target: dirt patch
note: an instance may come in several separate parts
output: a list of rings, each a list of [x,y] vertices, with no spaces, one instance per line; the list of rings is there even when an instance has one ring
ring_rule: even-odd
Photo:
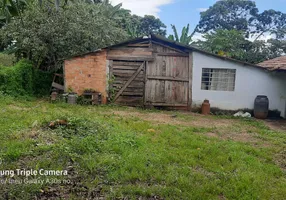
[[[280,152],[280,153],[276,155],[275,161],[278,166],[284,171],[286,172],[286,149]]]
[[[286,122],[285,118],[284,120],[280,119],[282,120],[265,120],[264,123],[270,128],[274,130],[280,131],[281,132],[285,132],[286,134]]]
[[[209,133],[203,134],[209,137],[213,137],[218,138],[219,137],[218,134],[211,132],[207,132]]]
[[[147,121],[157,124],[167,124],[178,125],[189,126],[197,128],[209,128],[214,130],[206,133],[198,132],[196,134],[204,135],[208,137],[217,138],[223,140],[229,140],[241,142],[245,143],[249,143],[255,146],[261,146],[266,147],[271,145],[255,136],[255,129],[252,127],[244,124],[240,124],[238,120],[232,119],[224,119],[216,118],[212,116],[206,116],[195,113],[180,113],[180,115],[183,115],[183,119],[177,116],[172,113],[143,113],[135,111],[130,109],[131,110],[117,111],[112,112],[113,115],[128,117],[136,117],[141,119]],[[251,130],[251,133],[248,131]]]
[[[251,134],[246,132],[238,133],[220,133],[220,134],[212,132],[207,132],[209,133],[199,133],[197,134],[202,134],[209,137],[216,138],[223,140],[229,140],[246,143],[249,143],[255,146],[259,145],[260,146],[266,147],[270,145],[270,144],[258,138],[257,138],[255,134]]]
[[[15,110],[20,110],[23,111],[21,110],[27,111],[25,110],[30,110],[31,108],[20,107],[15,105],[9,105],[8,107]]]
[[[166,124],[181,125],[198,127],[213,128],[229,127],[230,125],[231,127],[234,122],[234,121],[230,119],[215,119],[208,116],[208,117],[201,115],[192,113],[184,114],[185,115],[190,115],[195,117],[194,119],[186,120],[182,121],[182,120],[176,117],[176,115],[163,113],[143,113],[131,111],[132,112],[126,111],[114,111],[113,114],[126,117],[137,117],[147,121],[153,122],[159,124]]]

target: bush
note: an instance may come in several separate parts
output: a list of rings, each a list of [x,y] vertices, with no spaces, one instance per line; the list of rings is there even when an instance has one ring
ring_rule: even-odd
[[[2,91],[6,94],[18,97],[19,96],[40,96],[47,95],[50,89],[52,78],[52,74],[47,72],[43,72],[35,69],[31,63],[25,60],[20,60],[15,66],[11,67],[0,67],[0,91]]]
[[[13,55],[6,54],[2,53],[0,53],[0,66],[11,66],[15,63],[16,59],[17,58]]]

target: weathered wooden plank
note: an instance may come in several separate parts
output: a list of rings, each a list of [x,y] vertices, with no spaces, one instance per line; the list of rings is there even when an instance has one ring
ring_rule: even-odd
[[[115,76],[115,80],[114,83],[120,83],[124,82],[124,83],[128,81],[130,77],[121,77]],[[137,77],[131,82],[142,82],[143,84],[144,80],[142,77],[137,78]]]
[[[55,82],[52,83],[52,87],[53,87],[60,90],[64,90],[64,86],[59,84]]]
[[[134,87],[139,87],[144,85],[144,80],[138,79],[140,80],[136,80],[136,77],[130,84],[129,86]],[[120,85],[125,84],[126,81],[122,80],[114,79],[116,80],[112,83],[115,85],[117,84]]]
[[[120,96],[116,101],[115,103],[121,105],[136,106],[142,106],[143,104],[143,97],[129,96]]]
[[[188,66],[189,66],[188,74],[189,78],[188,89],[188,111],[191,111],[192,103],[192,84],[193,68],[193,53],[192,51],[189,55],[189,62]]]
[[[113,61],[113,66],[135,66],[140,67],[142,63],[143,62],[136,62],[128,61],[130,62],[120,61]]]
[[[144,57],[125,55],[127,56],[122,57],[124,56],[107,56],[107,59],[114,60],[132,61],[152,61],[154,60],[154,56],[148,56]]]
[[[165,96],[167,101],[166,103],[182,103],[187,104],[187,98],[188,82],[184,82],[170,81],[165,81],[166,87],[166,92]]]
[[[177,107],[185,107],[188,105],[186,104],[172,103],[149,103],[149,105],[156,106],[162,106]]]
[[[183,51],[169,46],[163,44],[158,42],[152,41],[152,43],[153,43],[160,46],[164,47],[171,50],[176,51],[174,52],[187,53]],[[158,53],[160,53],[159,50]],[[154,48],[154,45],[153,46]]]
[[[188,57],[188,54],[178,53],[158,53],[157,56],[165,56],[180,57]]]
[[[136,43],[134,44],[129,44],[126,46],[131,47],[149,47],[149,44],[147,43]]]
[[[131,75],[135,72],[136,72],[138,68],[134,70],[127,70],[117,69],[113,69],[113,73],[116,74],[130,74],[128,75],[132,74]],[[144,71],[142,71],[139,73],[143,75],[144,73]]]
[[[116,69],[121,70],[137,70],[139,66],[122,66],[116,65],[118,66],[113,66],[113,69],[116,70]]]
[[[110,49],[107,55],[109,57],[152,57],[152,49],[146,48],[133,48],[129,47],[125,48],[123,47],[120,47],[116,48]]]
[[[143,97],[143,92],[131,92],[123,91],[121,95],[124,96],[139,96]]]
[[[124,78],[125,77],[130,78],[132,75],[132,73],[118,73],[114,71],[113,74],[116,78],[119,77]],[[138,80],[138,78],[143,80],[144,78],[144,77],[143,73],[140,73],[137,78]],[[135,70],[134,72],[136,72]]]
[[[113,74],[113,62],[112,60],[108,60],[109,74],[108,89],[109,92],[108,93],[109,97],[113,96],[112,95],[111,93],[113,86],[114,79]]]
[[[144,48],[136,47],[135,48],[129,47],[114,47],[110,49],[109,50],[109,54],[119,53],[120,54],[130,53],[136,55],[139,53],[140,56],[143,52],[144,56],[146,53],[146,55],[150,55],[151,52],[152,54],[153,49],[148,48]]]
[[[127,87],[135,78],[141,71],[144,67],[145,63],[144,61],[142,64],[138,69],[132,76],[125,84],[121,89],[116,95],[114,99],[115,100],[118,98]]]
[[[138,88],[143,88],[144,86],[144,82],[134,82],[134,81],[131,83],[130,84],[127,88],[138,89],[136,88],[140,89]],[[124,82],[119,82],[121,83],[114,83],[113,86],[116,87],[122,87],[124,84]]]
[[[148,60],[145,64],[144,71],[144,83],[143,90],[144,88],[143,93],[143,105],[147,104],[146,103],[146,89],[147,75],[147,68],[149,64]],[[152,44],[150,40],[149,46],[150,44],[150,48]]]
[[[164,76],[147,76],[147,79],[152,80],[161,80],[176,81],[185,82],[189,82],[189,80],[185,78],[170,77]]]
[[[143,93],[143,90],[145,89],[141,88],[128,88],[128,87],[123,91],[126,92],[130,92],[139,93]],[[123,86],[119,87],[114,86],[115,91],[119,91],[122,87]]]

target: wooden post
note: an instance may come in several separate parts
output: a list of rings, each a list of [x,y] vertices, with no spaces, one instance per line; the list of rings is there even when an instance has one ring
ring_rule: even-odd
[[[147,71],[148,63],[150,62],[146,61],[148,62],[145,62],[144,75],[144,85],[143,96],[144,94],[143,99],[143,106],[147,105],[146,104],[146,98],[147,94],[146,96],[147,90],[146,91],[147,84],[146,86],[147,82]]]
[[[110,98],[112,94],[109,93],[111,92],[113,87],[113,83],[110,81],[113,77],[113,60],[108,60],[108,61],[107,63],[109,72],[107,73],[109,74],[108,77],[107,86],[108,84],[108,93],[107,93],[109,97]]]
[[[192,83],[193,67],[193,52],[190,52],[189,55],[189,65],[188,72],[189,70],[188,75],[189,82],[188,87],[188,111],[191,111],[192,103]]]

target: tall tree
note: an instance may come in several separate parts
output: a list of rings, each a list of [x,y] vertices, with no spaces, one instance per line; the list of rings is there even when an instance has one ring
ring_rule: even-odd
[[[214,31],[219,29],[223,29],[230,30],[235,29],[239,31],[243,31],[247,35],[249,34],[251,29],[251,25],[249,22],[250,18],[255,16],[258,14],[258,10],[254,1],[244,0],[226,0],[222,1],[218,1],[212,6],[207,10],[205,12],[201,12],[201,18],[197,27],[197,32],[203,33],[207,33],[210,31]]]
[[[235,29],[243,32],[246,38],[250,38],[251,37],[258,41],[264,34],[271,35],[276,38],[284,38],[285,34],[286,24],[286,14],[278,11],[271,10],[267,10],[261,13],[259,11],[254,1],[248,0],[226,0],[222,1],[218,1],[206,11],[201,13],[201,17],[198,25],[195,31],[201,33],[206,33],[220,29],[224,29],[229,30]]]
[[[160,19],[155,17],[151,15],[146,15],[143,17],[135,15],[131,15],[127,17],[125,21],[125,24],[123,24],[123,28],[128,31],[129,35],[131,38],[145,36],[149,35],[151,33],[164,36],[166,35],[166,26]]]

